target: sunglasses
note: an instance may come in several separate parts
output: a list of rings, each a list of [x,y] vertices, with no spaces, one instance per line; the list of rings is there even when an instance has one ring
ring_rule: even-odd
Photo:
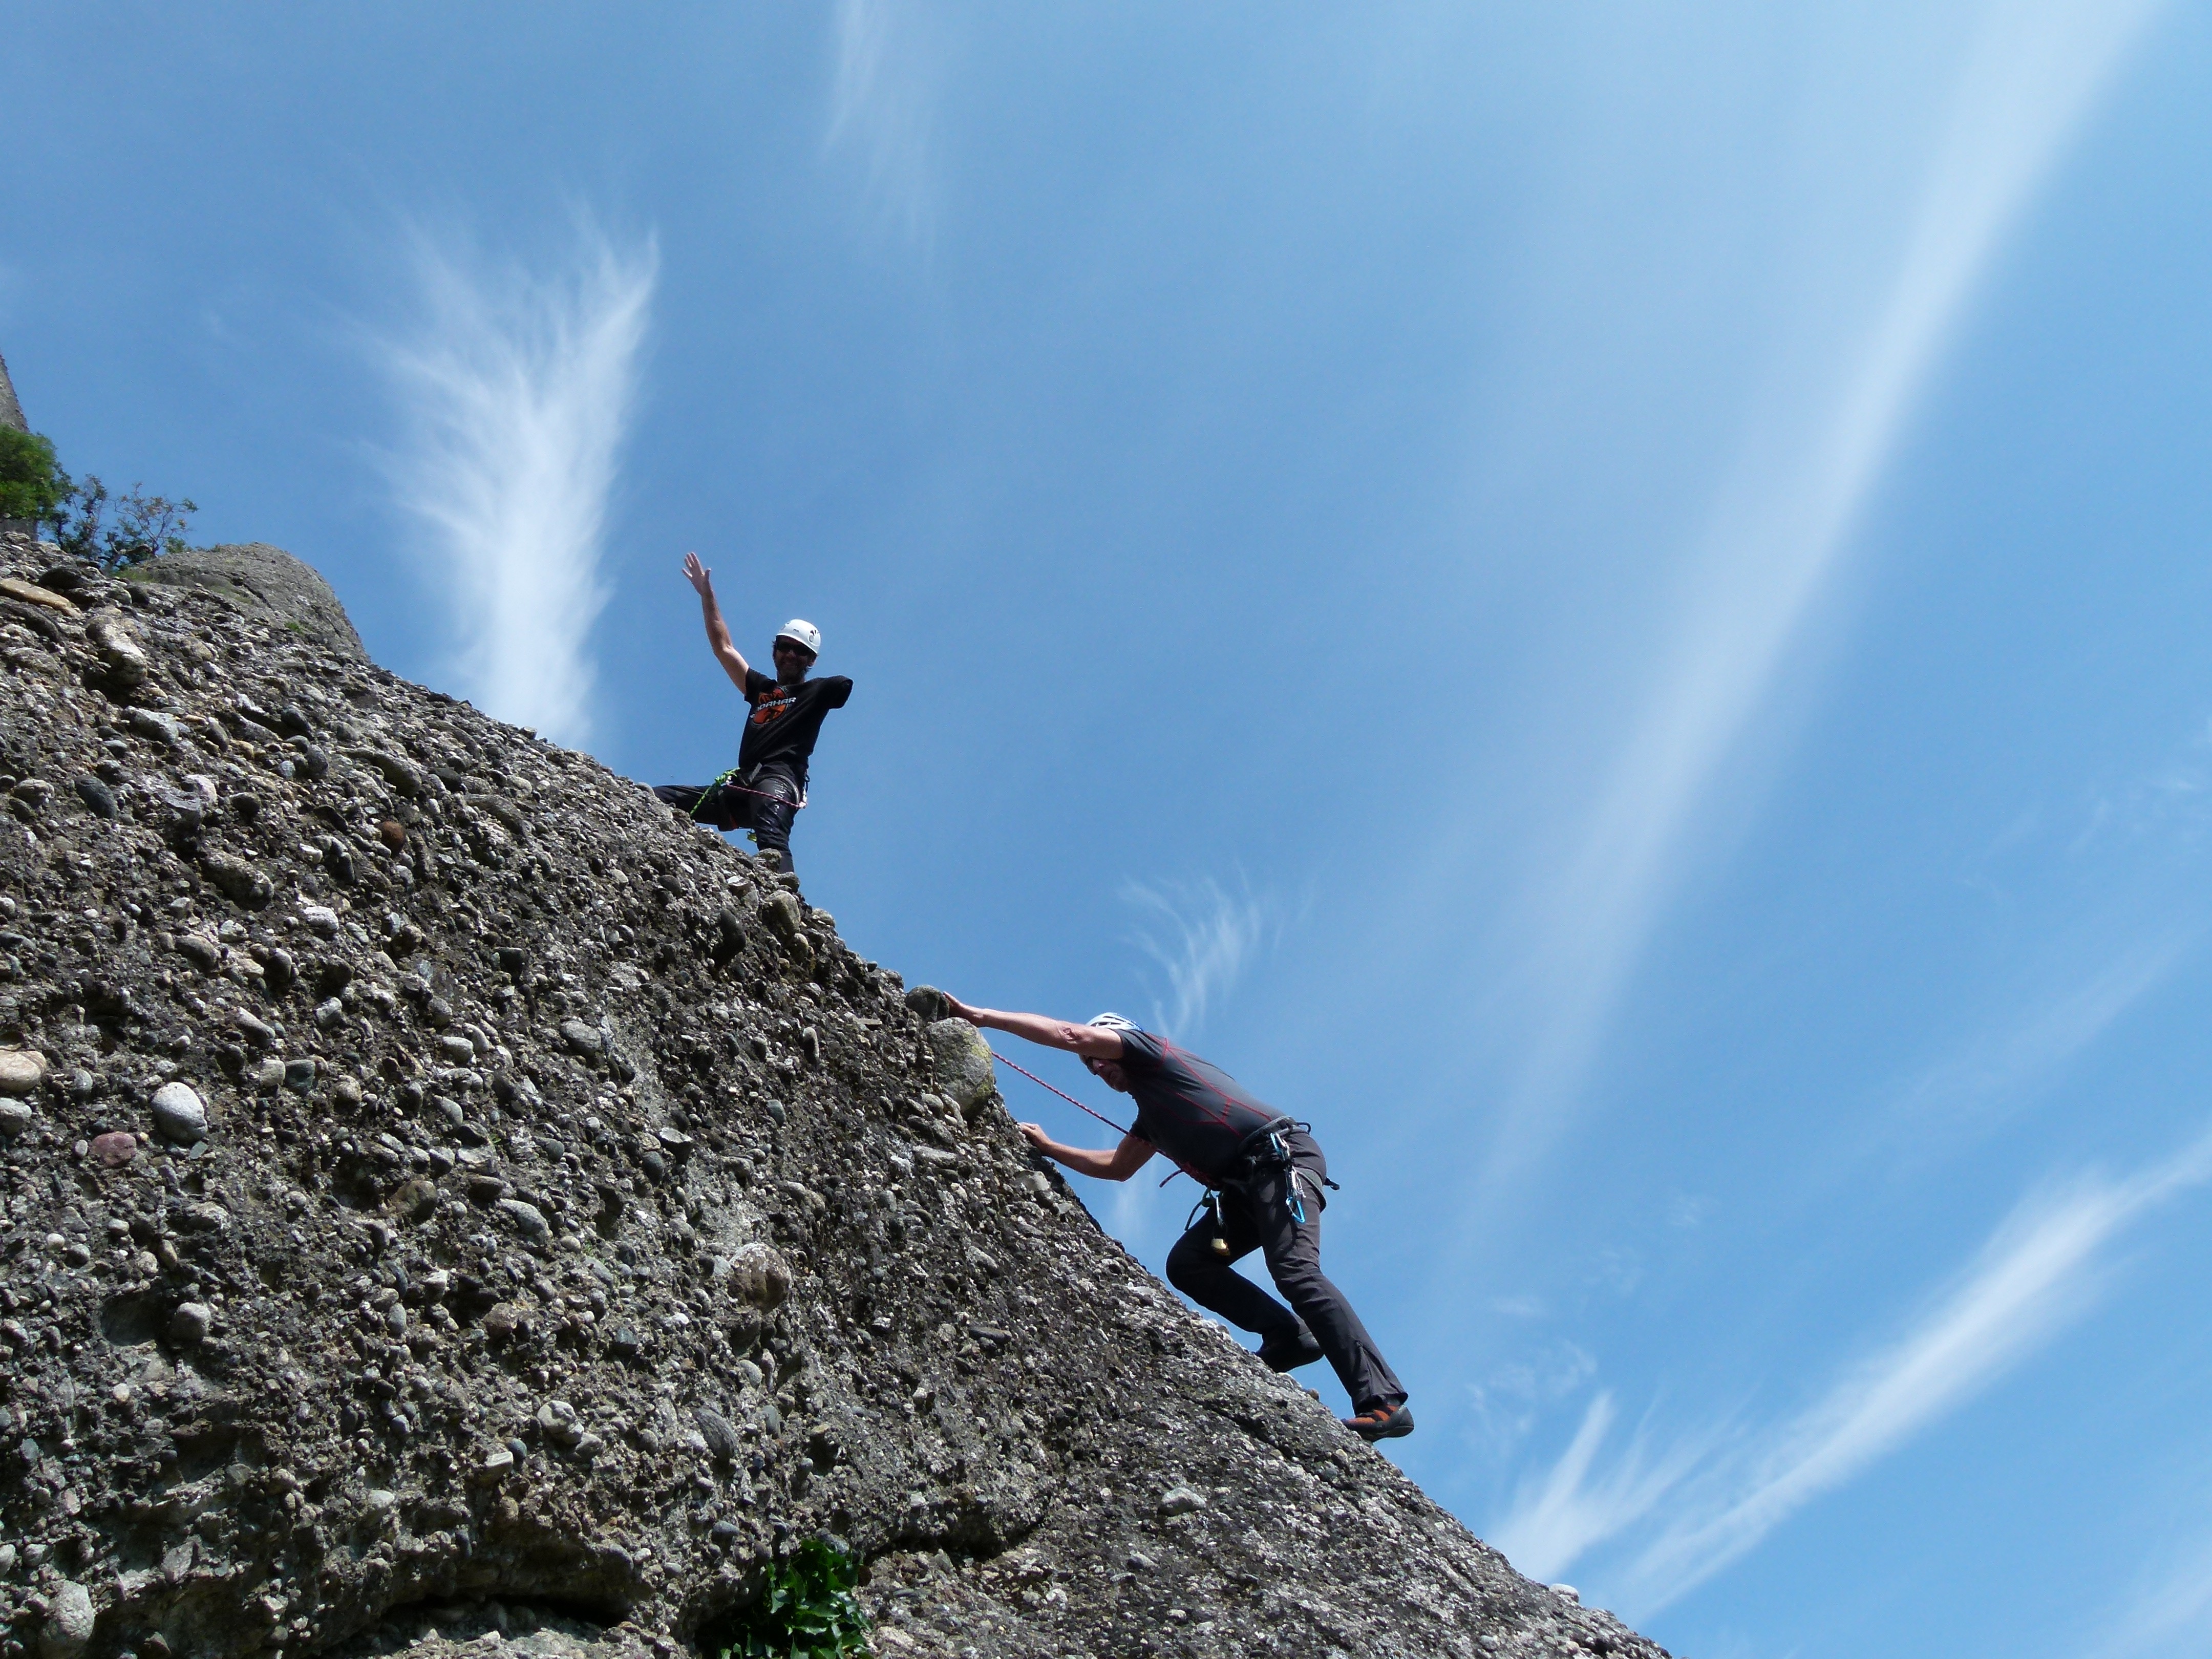
[[[811,659],[817,654],[794,641],[780,639],[774,642],[773,652],[775,655],[795,654]]]

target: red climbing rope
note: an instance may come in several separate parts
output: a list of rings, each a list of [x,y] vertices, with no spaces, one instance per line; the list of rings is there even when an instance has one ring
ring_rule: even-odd
[[[992,1050],[993,1058],[1126,1137],[1134,1132],[1124,1128],[1114,1121],[996,1051]],[[1176,1170],[1162,1182],[1162,1185],[1173,1179],[1176,1173],[1187,1174],[1201,1186],[1210,1188],[1212,1184],[1197,1172],[1178,1163]]]
[[[1109,1127],[1125,1135],[1132,1133],[1117,1123],[1002,1054],[994,1050],[992,1058],[1005,1065]]]

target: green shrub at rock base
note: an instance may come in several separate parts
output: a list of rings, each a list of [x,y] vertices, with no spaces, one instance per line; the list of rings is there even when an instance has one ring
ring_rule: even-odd
[[[0,519],[44,521],[52,520],[71,491],[71,481],[58,465],[53,444],[43,435],[0,426]]]
[[[717,1659],[830,1659],[866,1651],[867,1617],[851,1593],[859,1574],[849,1555],[817,1537],[799,1546],[787,1559],[769,1565],[767,1583],[758,1599],[735,1614],[717,1651]]]

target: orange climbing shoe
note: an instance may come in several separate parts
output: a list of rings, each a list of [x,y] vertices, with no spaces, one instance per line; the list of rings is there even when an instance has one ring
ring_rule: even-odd
[[[1342,1421],[1346,1428],[1370,1443],[1386,1438],[1399,1437],[1410,1434],[1415,1427],[1413,1414],[1403,1401],[1395,1404],[1378,1404]]]

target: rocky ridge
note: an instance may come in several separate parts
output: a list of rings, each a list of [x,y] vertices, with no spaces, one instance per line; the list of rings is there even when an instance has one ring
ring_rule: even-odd
[[[831,918],[718,836],[679,823],[630,781],[193,586],[111,581],[17,534],[0,544],[0,1659],[490,1650],[603,1656],[708,1651],[778,1551],[828,1532],[856,1554],[880,1655],[1659,1655],[1607,1615],[1520,1577],[1289,1379],[1273,1376],[1128,1259],[1013,1133],[979,1037],[842,942]]]

